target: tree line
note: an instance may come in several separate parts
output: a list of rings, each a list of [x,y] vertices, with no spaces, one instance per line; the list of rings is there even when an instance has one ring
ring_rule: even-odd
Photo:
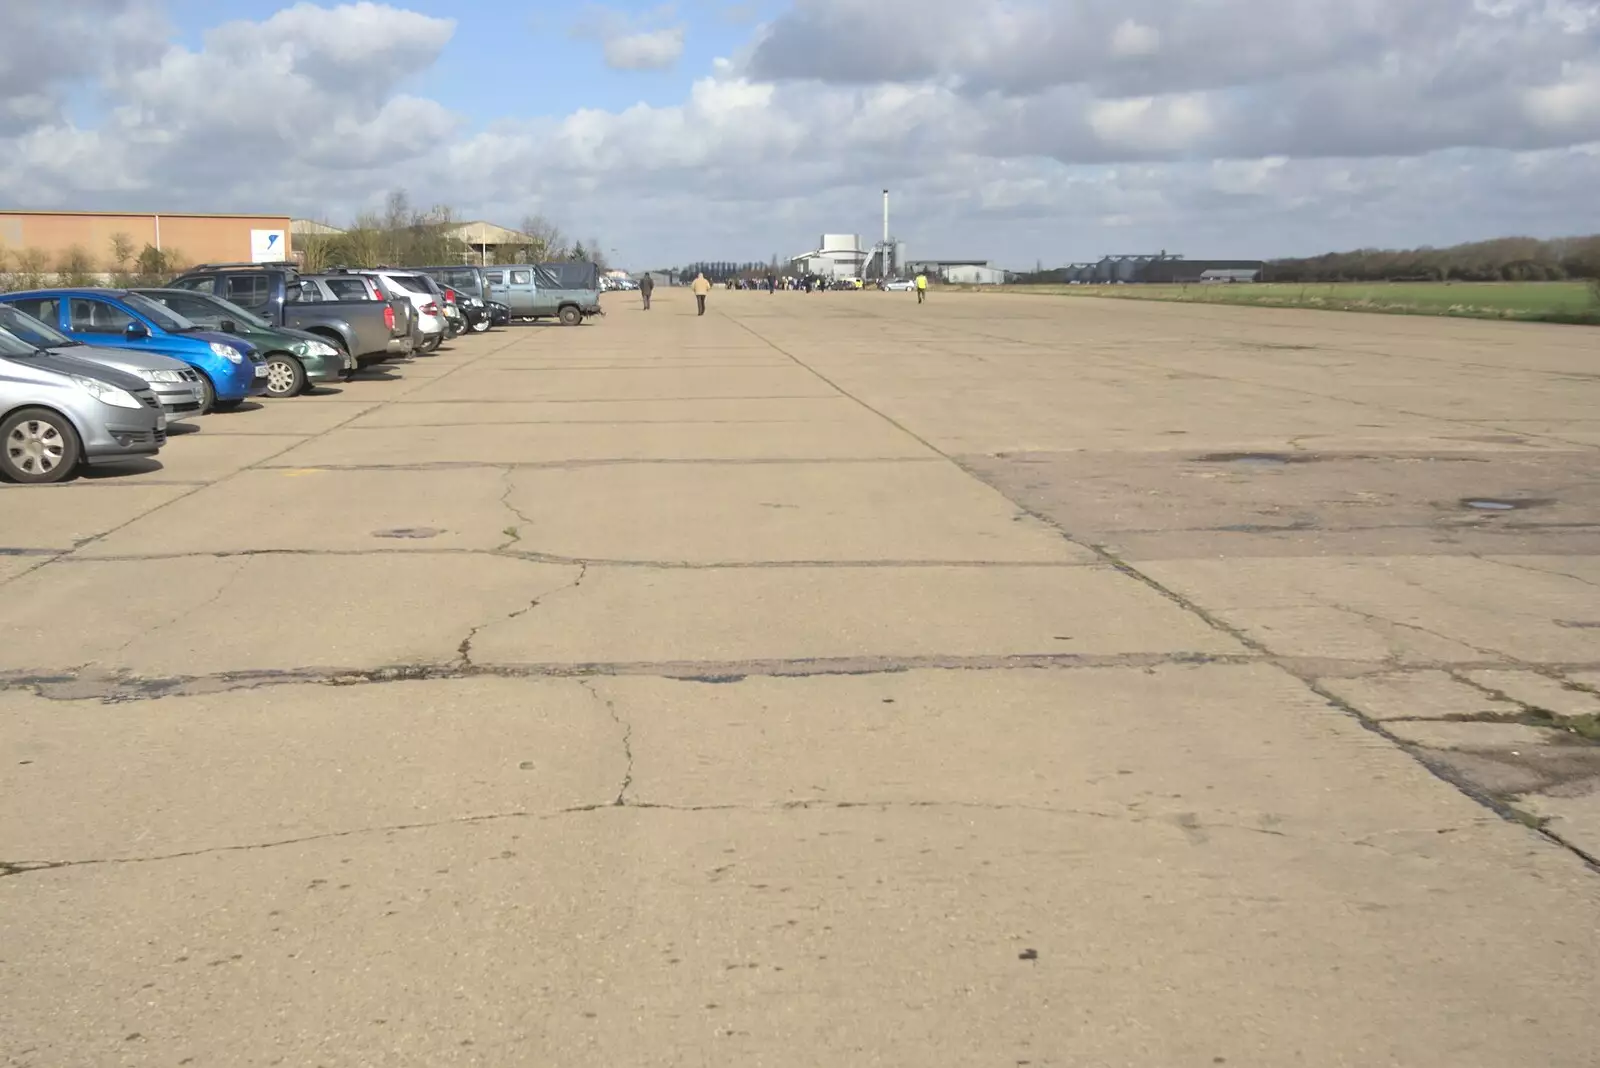
[[[56,285],[67,286],[92,286],[110,284],[122,287],[158,287],[189,266],[189,262],[179,250],[157,249],[147,243],[141,250],[129,234],[118,232],[110,237],[107,247],[99,257],[79,245],[72,245],[53,259],[44,251],[36,248],[12,250],[0,248],[0,290],[24,290]]]
[[[1600,282],[1600,235],[1543,240],[1529,237],[1508,237],[1441,248],[1424,247],[1405,250],[1365,249],[1325,254],[1313,257],[1270,261],[1263,281],[1286,282],[1464,281],[1469,282],[1587,280]]]
[[[442,204],[423,209],[412,205],[404,189],[389,193],[383,210],[361,213],[346,230],[328,234],[296,233],[293,243],[304,271],[311,273],[333,266],[373,267],[383,264],[398,266],[419,266],[481,261],[482,252],[459,233],[462,221],[453,208]],[[572,240],[556,225],[541,215],[525,216],[512,241],[498,246],[489,255],[492,263],[506,264],[570,260],[595,262],[603,271],[608,267],[599,239]]]

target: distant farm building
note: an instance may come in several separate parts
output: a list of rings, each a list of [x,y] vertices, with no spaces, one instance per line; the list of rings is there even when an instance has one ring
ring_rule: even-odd
[[[910,276],[923,273],[950,284],[983,285],[998,285],[1007,283],[1008,271],[990,266],[990,261],[975,259],[914,260],[905,265]]]
[[[1039,282],[1093,285],[1126,284],[1248,283],[1260,281],[1266,263],[1258,260],[1192,260],[1164,252],[1153,254],[1130,254],[1108,255],[1095,262],[1078,262],[1035,275]]]

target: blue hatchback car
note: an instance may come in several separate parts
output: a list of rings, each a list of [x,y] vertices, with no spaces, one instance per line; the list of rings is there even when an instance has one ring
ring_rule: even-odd
[[[200,328],[157,301],[125,290],[62,288],[0,294],[0,300],[84,343],[107,348],[120,348],[157,353],[181,360],[200,373],[206,395],[202,411],[236,409],[246,398],[267,392],[267,364],[259,351],[246,340]]]

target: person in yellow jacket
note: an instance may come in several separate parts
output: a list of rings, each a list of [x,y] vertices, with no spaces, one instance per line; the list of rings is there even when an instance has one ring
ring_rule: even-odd
[[[695,277],[691,287],[697,302],[697,314],[701,316],[705,314],[707,297],[711,291],[712,285],[702,272]]]
[[[927,293],[928,281],[925,273],[919,272],[915,279],[914,283],[917,295],[917,300],[919,304],[924,303]]]

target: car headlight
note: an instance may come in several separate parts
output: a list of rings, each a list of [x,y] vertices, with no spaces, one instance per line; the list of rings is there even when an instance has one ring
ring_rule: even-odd
[[[182,375],[177,371],[166,369],[142,369],[137,373],[148,382],[174,383],[184,381]]]
[[[224,358],[235,365],[243,363],[243,356],[235,347],[222,343],[212,342],[209,347],[214,354]]]
[[[324,357],[338,354],[337,350],[323,342],[308,340],[296,341],[290,348],[291,352],[300,357]]]
[[[73,374],[68,376],[72,381],[102,403],[118,407],[138,410],[142,407],[140,401],[127,391],[98,379]]]

